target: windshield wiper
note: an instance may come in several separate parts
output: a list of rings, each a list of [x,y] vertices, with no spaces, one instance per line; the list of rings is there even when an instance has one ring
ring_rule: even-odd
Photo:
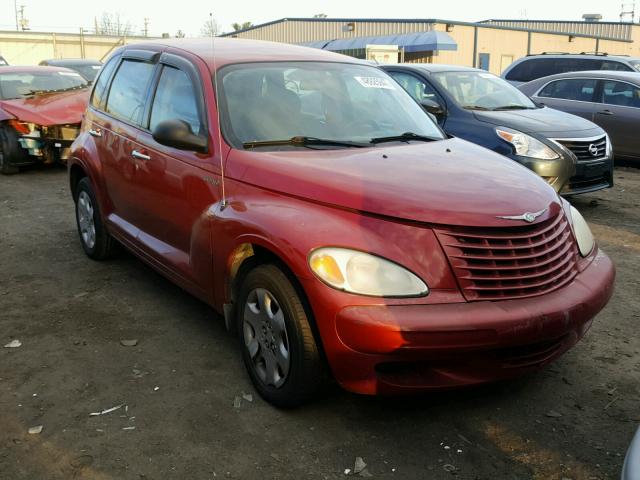
[[[54,93],[58,93],[75,90],[79,90],[87,87],[90,85],[82,85],[78,86],[71,87],[58,89],[50,89],[52,90],[45,89],[29,90],[26,95],[38,95]]]
[[[411,132],[406,132],[399,135],[373,138],[371,139],[371,143],[374,144],[397,141],[409,141],[414,140],[427,142],[440,140],[440,138],[432,137],[421,135]]]
[[[492,109],[489,109],[489,108],[477,105],[467,105],[462,108],[469,110],[475,110],[488,111]]]
[[[339,146],[357,148],[363,148],[369,146],[368,144],[348,141],[326,139],[304,136],[295,136],[289,139],[278,140],[256,141],[246,142],[242,144],[245,149],[249,149],[261,147],[280,146],[287,145],[307,147],[310,146]]]
[[[493,109],[494,111],[509,110],[518,110],[531,109],[531,107],[529,107],[521,105],[507,105],[505,106],[497,107]]]

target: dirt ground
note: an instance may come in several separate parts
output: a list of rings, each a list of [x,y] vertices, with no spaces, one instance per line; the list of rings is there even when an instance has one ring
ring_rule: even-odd
[[[276,410],[257,397],[245,373],[235,340],[209,308],[171,284],[128,253],[104,264],[86,259],[77,237],[64,169],[34,170],[0,179],[0,479],[324,479],[345,478],[345,469],[353,469],[356,457],[363,457],[373,478],[406,479],[618,479],[625,451],[640,420],[639,398],[640,360],[640,291],[637,275],[640,270],[640,170],[617,169],[615,188],[573,200],[584,214],[601,244],[618,266],[616,293],[583,341],[550,367],[534,375],[511,382],[440,394],[406,398],[373,398],[354,395],[334,388],[309,406],[292,411]],[[89,414],[125,404],[120,409],[96,417]],[[23,343],[18,349],[1,348],[16,338]],[[121,346],[121,339],[138,339],[137,346]],[[44,426],[40,434],[28,434],[29,427]]]

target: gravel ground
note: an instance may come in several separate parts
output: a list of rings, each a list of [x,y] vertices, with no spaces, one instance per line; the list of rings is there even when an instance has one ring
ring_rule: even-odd
[[[584,213],[600,243],[617,264],[618,274],[615,296],[598,318],[584,340],[557,362],[537,374],[509,382],[453,392],[406,398],[374,398],[358,396],[333,388],[314,404],[292,411],[278,411],[256,396],[244,371],[236,341],[209,308],[171,284],[126,252],[108,263],[97,263],[85,258],[77,238],[65,171],[61,169],[33,170],[0,181],[0,479],[264,479],[341,479],[361,456],[373,478],[406,479],[618,479],[627,445],[640,421],[638,405],[640,292],[636,275],[640,268],[640,170],[617,169],[616,188],[575,199],[574,204]],[[23,346],[12,349],[1,346],[17,338]],[[121,346],[122,339],[137,339],[137,346]],[[28,434],[29,427],[44,426],[40,434]],[[103,415],[89,415],[121,405],[119,409]]]

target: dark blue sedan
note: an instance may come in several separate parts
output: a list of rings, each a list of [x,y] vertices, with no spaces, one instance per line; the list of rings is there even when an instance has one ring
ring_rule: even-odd
[[[430,113],[434,115],[446,133],[483,146],[506,156],[526,166],[542,177],[560,193],[570,195],[595,191],[613,186],[613,161],[610,141],[604,130],[588,120],[536,104],[519,90],[500,78],[485,71],[466,67],[430,64],[403,64],[381,66]]]

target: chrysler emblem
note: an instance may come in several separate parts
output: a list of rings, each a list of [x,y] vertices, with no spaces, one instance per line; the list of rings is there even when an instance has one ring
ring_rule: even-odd
[[[546,207],[545,209],[541,210],[537,212],[526,212],[520,215],[504,216],[497,216],[497,218],[509,220],[522,220],[532,224],[535,220],[547,211]]]
[[[588,150],[591,156],[596,157],[598,154],[598,149],[596,145],[595,144],[591,144],[588,146]]]

